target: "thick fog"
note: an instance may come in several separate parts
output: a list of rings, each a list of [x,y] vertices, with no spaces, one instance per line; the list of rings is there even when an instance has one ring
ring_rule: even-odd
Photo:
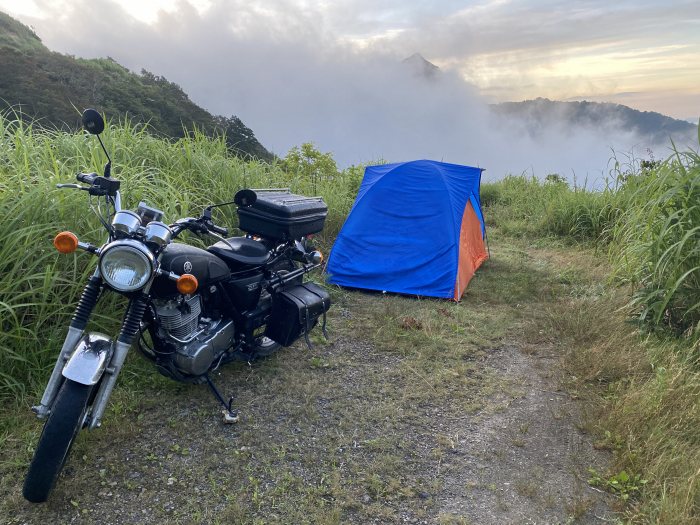
[[[323,12],[309,7],[301,9],[283,1],[265,2],[265,7],[241,1],[217,1],[201,13],[184,1],[176,12],[161,13],[153,26],[136,20],[125,9],[105,0],[76,0],[62,7],[48,20],[34,20],[35,30],[51,49],[90,58],[109,56],[138,73],[143,68],[179,84],[195,102],[215,114],[239,116],[254,132],[263,145],[282,157],[291,147],[311,140],[323,151],[331,151],[340,166],[377,160],[397,161],[427,158],[484,167],[486,181],[521,172],[541,177],[554,172],[599,187],[607,173],[612,149],[645,157],[647,147],[653,147],[657,157],[665,155],[664,146],[651,145],[612,124],[602,129],[570,128],[564,120],[534,132],[523,120],[495,118],[477,89],[447,67],[430,76],[414,63],[403,63],[404,58],[423,49],[406,49],[396,45],[382,47],[383,40],[364,40],[360,47],[356,39],[340,38],[328,29]]]

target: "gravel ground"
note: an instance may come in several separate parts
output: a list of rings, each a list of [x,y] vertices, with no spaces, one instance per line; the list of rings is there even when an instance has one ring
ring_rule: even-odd
[[[11,524],[70,523],[268,523],[326,522],[349,523],[422,523],[523,524],[602,523],[611,517],[606,496],[587,486],[585,479],[586,467],[605,465],[607,458],[591,446],[588,436],[576,428],[578,406],[559,386],[556,358],[521,352],[517,346],[506,344],[479,354],[476,367],[497,386],[482,394],[480,409],[462,416],[447,404],[426,403],[415,413],[402,414],[389,425],[378,423],[372,407],[379,379],[397,369],[398,356],[376,352],[369,343],[340,339],[310,359],[324,361],[311,369],[328,380],[314,383],[306,393],[300,384],[270,385],[267,373],[286,374],[299,360],[299,350],[288,350],[264,364],[227,371],[218,379],[225,391],[235,391],[245,415],[237,426],[221,425],[204,388],[179,387],[174,391],[158,392],[121,417],[119,423],[82,436],[49,503],[37,506],[24,502],[19,493],[21,471],[17,472],[17,485],[4,496],[6,513],[0,522]],[[249,508],[250,480],[240,479],[243,473],[258,480],[260,492],[268,491],[281,477],[260,475],[260,470],[283,470],[303,485],[314,486],[328,469],[328,457],[332,455],[341,479],[348,478],[350,487],[343,494],[327,496],[343,503],[339,513],[320,511],[317,516],[291,516],[284,504]],[[391,477],[410,487],[403,498],[383,489],[372,492],[364,482],[352,487],[358,473],[384,463],[385,458],[399,458]],[[276,497],[309,498],[303,489],[295,484]],[[342,401],[354,399],[352,406],[375,423],[366,426]],[[293,397],[279,398],[284,387]],[[162,402],[166,396],[170,400],[165,412]],[[236,493],[246,496],[236,504]]]
[[[487,361],[511,387],[490,397],[488,407],[475,417],[451,421],[446,425],[455,438],[443,492],[438,497],[438,507],[447,515],[466,518],[467,523],[484,524],[554,524],[575,523],[590,524],[609,522],[612,517],[608,507],[610,498],[587,485],[585,477],[587,467],[602,469],[608,460],[607,454],[593,448],[589,437],[576,427],[579,407],[559,386],[557,360],[551,357],[523,353],[515,345],[503,345],[490,354]]]

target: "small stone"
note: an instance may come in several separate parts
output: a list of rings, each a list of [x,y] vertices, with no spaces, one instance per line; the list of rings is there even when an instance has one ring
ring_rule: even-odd
[[[371,501],[371,497],[367,494],[366,494],[362,496],[362,502],[365,504],[369,504]]]
[[[429,498],[430,496],[430,494],[426,492],[422,491],[418,493],[419,498],[424,500]]]

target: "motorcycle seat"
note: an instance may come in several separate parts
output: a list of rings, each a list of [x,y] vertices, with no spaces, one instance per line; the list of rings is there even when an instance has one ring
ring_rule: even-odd
[[[243,265],[254,266],[264,265],[269,260],[269,253],[266,247],[261,243],[255,240],[244,237],[234,237],[227,240],[231,247],[220,241],[206,249],[223,260],[231,267],[235,267]]]

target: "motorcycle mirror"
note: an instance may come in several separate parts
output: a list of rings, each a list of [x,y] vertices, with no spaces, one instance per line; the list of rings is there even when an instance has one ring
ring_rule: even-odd
[[[95,135],[99,135],[104,129],[105,125],[104,121],[102,117],[98,111],[94,109],[86,109],[82,114],[82,121],[84,129],[90,133]]]
[[[235,195],[234,199],[234,203],[240,207],[247,207],[251,206],[256,202],[257,196],[256,192],[250,189],[243,189],[238,191]]]

